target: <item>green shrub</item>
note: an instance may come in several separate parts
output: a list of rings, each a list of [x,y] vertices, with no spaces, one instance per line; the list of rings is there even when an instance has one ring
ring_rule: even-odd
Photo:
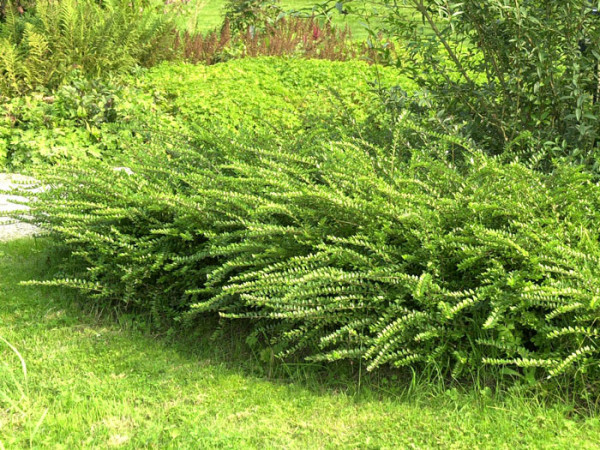
[[[144,99],[140,92],[132,88],[125,87],[110,81],[88,80],[79,74],[70,74],[72,80],[49,95],[39,94],[31,94],[0,101],[0,168],[4,167],[10,170],[24,170],[32,166],[57,163],[63,161],[80,161],[87,158],[101,159],[116,161],[122,159],[134,142],[143,140],[142,133],[134,132],[145,119],[145,108],[151,108],[153,102]]]
[[[376,27],[404,42],[406,51],[395,62],[437,101],[437,109],[441,110],[484,148],[495,154],[507,152],[522,159],[545,160],[545,171],[552,167],[552,158],[565,158],[577,164],[584,164],[597,171],[600,107],[599,94],[600,17],[597,12],[597,2],[585,0],[544,1],[466,0],[403,0],[398,2],[385,0],[378,10],[380,20]]]
[[[103,304],[152,312],[157,321],[200,320],[203,314],[218,313],[226,319],[246,318],[254,324],[257,335],[265,335],[281,356],[296,352],[315,360],[363,359],[371,370],[383,365],[437,368],[438,373],[497,374],[497,365],[507,373],[554,377],[566,374],[586,382],[598,378],[599,337],[596,325],[600,315],[600,248],[598,232],[600,188],[578,169],[561,167],[552,175],[540,174],[517,163],[504,165],[452,138],[431,135],[405,121],[397,124],[397,145],[384,151],[360,141],[320,144],[301,149],[279,145],[271,149],[237,144],[235,138],[207,144],[175,155],[152,157],[131,165],[131,174],[105,166],[65,167],[39,175],[49,188],[38,195],[31,214],[71,255],[62,279],[43,284],[78,287]]]
[[[242,33],[251,28],[252,30],[260,28],[265,22],[272,23],[284,15],[282,8],[277,0],[226,0],[224,5],[225,15],[225,19],[230,26],[234,34],[238,33]]]
[[[254,142],[294,142],[299,146],[315,140],[340,138],[342,134],[360,135],[381,123],[377,97],[368,81],[379,78],[384,85],[403,83],[393,71],[369,66],[363,62],[333,63],[326,61],[305,61],[293,59],[262,58],[235,61],[209,67],[167,63],[121,80],[88,80],[79,73],[71,73],[69,82],[49,95],[33,94],[0,101],[0,167],[6,166],[13,170],[23,170],[37,165],[94,158],[101,158],[122,166],[131,157],[129,149],[139,148],[139,142],[154,142],[146,151],[161,146],[168,149],[206,129],[219,133],[252,136]]]
[[[360,61],[338,62],[271,57],[265,58],[237,60],[208,67],[185,64],[164,64],[152,70],[141,81],[138,86],[145,91],[152,92],[159,108],[180,119],[180,123],[184,123],[185,134],[193,134],[199,129],[220,130],[226,134],[247,135],[259,140],[288,142],[292,140],[302,146],[313,137],[333,139],[341,137],[341,133],[359,135],[363,127],[371,126],[371,117],[380,111],[379,96],[373,86],[374,81],[384,86],[399,85],[410,91],[414,85],[392,69],[372,66]]]
[[[35,10],[22,15],[12,9],[8,9],[5,23],[0,22],[0,95],[12,95],[59,86],[74,68],[78,68],[87,76],[99,77],[111,73],[125,73],[137,64],[151,65],[167,55],[171,50],[173,35],[169,18],[146,1],[111,0],[100,2],[89,0],[64,0],[56,1],[43,0],[35,2]]]
[[[0,21],[4,20],[7,14],[7,10],[14,9],[21,14],[24,13],[30,9],[34,8],[36,0],[0,0]]]

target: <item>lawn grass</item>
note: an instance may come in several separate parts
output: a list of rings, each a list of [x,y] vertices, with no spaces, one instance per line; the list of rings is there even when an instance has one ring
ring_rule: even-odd
[[[372,379],[358,392],[356,383],[346,377],[344,370],[321,372],[302,365],[286,367],[296,373],[291,378],[269,377],[267,365],[245,350],[239,333],[226,333],[227,338],[215,342],[201,336],[172,339],[153,336],[128,316],[114,318],[84,310],[73,293],[19,285],[20,281],[43,276],[51,262],[43,242],[29,239],[0,244],[0,334],[19,352],[27,366],[26,379],[16,353],[0,341],[0,440],[5,448],[321,448],[526,448],[597,448],[600,420],[595,417],[578,417],[568,402],[547,406],[515,394],[500,400],[470,390],[466,393],[418,384],[407,390],[399,381],[395,386]]]
[[[187,3],[178,7],[180,12],[177,18],[176,22],[179,29],[204,33],[219,27],[222,23],[224,12],[224,0],[192,0]],[[335,24],[342,27],[349,26],[355,39],[363,39],[367,37],[367,32],[360,17],[355,15],[342,15],[334,10],[333,19]],[[315,0],[282,0],[280,3],[281,8],[286,11],[298,11],[302,10],[309,14],[315,5],[322,3]]]

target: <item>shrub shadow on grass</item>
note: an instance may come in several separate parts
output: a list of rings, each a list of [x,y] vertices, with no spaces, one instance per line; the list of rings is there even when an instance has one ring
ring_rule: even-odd
[[[200,442],[207,448],[357,448],[367,441],[375,447],[446,447],[475,448],[482,445],[482,435],[491,449],[508,445],[533,446],[541,442],[557,442],[557,446],[571,442],[591,445],[597,438],[600,421],[590,416],[572,418],[575,409],[567,402],[547,405],[518,393],[498,399],[490,390],[427,384],[426,380],[382,371],[367,376],[354,365],[317,365],[300,362],[279,363],[266,352],[258,354],[248,349],[246,328],[237,322],[227,323],[217,338],[213,338],[215,319],[207,319],[205,325],[164,335],[151,332],[146,320],[126,314],[99,310],[76,293],[60,289],[18,285],[20,281],[52,276],[55,261],[44,241],[29,239],[0,244],[0,333],[20,351],[28,366],[28,394],[12,406],[0,398],[0,437],[5,448],[71,446],[100,447],[116,444],[126,447],[193,448]],[[5,348],[0,348],[0,360],[19,369],[17,359]]]
[[[269,346],[264,346],[261,350],[250,347],[246,341],[250,335],[251,327],[247,321],[224,321],[213,315],[206,315],[186,326],[174,324],[173,329],[160,331],[153,327],[151,314],[132,311],[102,309],[92,303],[79,292],[64,288],[23,286],[18,284],[25,281],[50,279],[58,274],[55,268],[57,260],[69,256],[51,251],[45,238],[17,240],[0,244],[0,273],[7,277],[2,289],[11,291],[16,299],[26,298],[25,292],[35,291],[26,305],[18,301],[4,305],[8,313],[20,308],[22,319],[62,318],[60,323],[84,327],[90,325],[105,327],[140,335],[176,352],[184,358],[197,361],[202,365],[217,363],[236,373],[281,384],[298,384],[315,392],[342,393],[358,397],[364,386],[373,389],[369,396],[374,395],[397,397],[401,395],[403,389],[390,389],[391,381],[399,380],[399,374],[385,373],[367,374],[357,363],[311,363],[298,358],[284,362],[276,358]]]
[[[218,365],[230,373],[279,385],[293,385],[316,394],[341,394],[353,398],[356,402],[386,400],[411,401],[450,400],[454,397],[468,398],[483,407],[491,400],[502,402],[506,398],[519,397],[547,404],[562,403],[575,395],[561,385],[537,386],[524,383],[507,391],[495,380],[483,380],[477,376],[455,380],[438,376],[433,369],[421,372],[405,368],[401,369],[382,368],[370,373],[358,362],[346,361],[327,363],[305,361],[301,356],[283,361],[275,356],[275,350],[268,345],[256,346],[247,345],[252,331],[251,323],[243,320],[220,320],[216,315],[206,315],[187,325],[174,324],[170,330],[158,330],[153,326],[151,314],[140,314],[134,311],[100,309],[79,292],[63,288],[51,288],[37,287],[42,296],[33,296],[27,305],[15,304],[29,320],[53,318],[61,324],[84,330],[89,326],[110,329],[115,333],[124,332],[174,352],[184,360],[193,361],[200,366]],[[0,253],[4,273],[9,273],[15,277],[7,284],[9,289],[16,292],[32,288],[18,285],[21,281],[49,279],[56,275],[57,260],[69,256],[52,251],[45,238],[19,240],[1,244]],[[579,402],[573,398],[573,414],[589,415],[596,412],[598,405]]]

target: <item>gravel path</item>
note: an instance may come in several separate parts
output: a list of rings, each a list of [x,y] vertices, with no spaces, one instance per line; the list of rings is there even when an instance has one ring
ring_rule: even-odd
[[[33,179],[20,175],[6,174],[0,173],[0,241],[4,241],[32,235],[37,232],[37,228],[29,224],[15,223],[12,219],[2,216],[3,212],[18,210],[26,210],[28,206],[13,203],[10,201],[27,201],[24,197],[13,195],[8,195],[7,192],[19,186],[18,182],[26,182]]]

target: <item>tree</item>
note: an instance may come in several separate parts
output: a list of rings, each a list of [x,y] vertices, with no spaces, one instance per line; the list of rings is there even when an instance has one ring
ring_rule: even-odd
[[[507,153],[546,162],[555,157],[567,158],[573,162],[585,164],[598,171],[600,167],[597,162],[600,107],[595,101],[600,91],[598,68],[600,57],[600,19],[596,4],[586,0],[382,0],[379,30],[404,42],[395,63],[410,74],[433,98],[437,107],[463,129],[472,138],[482,144],[493,154]]]

